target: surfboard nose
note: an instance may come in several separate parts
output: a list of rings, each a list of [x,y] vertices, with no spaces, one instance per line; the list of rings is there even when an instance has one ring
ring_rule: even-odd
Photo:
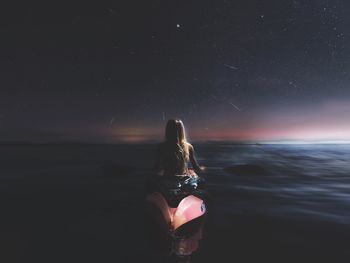
[[[203,200],[195,196],[191,195],[186,197],[179,203],[179,204],[177,208],[173,217],[172,224],[174,231],[182,225],[192,220],[201,216],[206,212],[206,208],[204,203]]]
[[[147,200],[157,206],[160,210],[166,223],[166,224],[170,225],[171,230],[175,230],[181,226],[192,220],[204,215],[206,211],[206,207],[204,201],[196,196],[190,195],[182,199],[177,208],[169,207],[164,197],[160,193],[156,192],[148,196]]]

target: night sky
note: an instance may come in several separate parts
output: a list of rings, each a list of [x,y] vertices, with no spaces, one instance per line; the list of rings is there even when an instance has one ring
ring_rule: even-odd
[[[0,79],[0,140],[51,141],[134,142],[149,140],[162,140],[166,121],[170,118],[180,118],[184,121],[190,140],[278,141],[283,140],[350,140],[350,2],[345,0],[293,0],[245,1],[213,0],[178,1],[150,0],[146,1],[98,1],[94,3],[66,1],[22,4],[15,2],[1,8]]]

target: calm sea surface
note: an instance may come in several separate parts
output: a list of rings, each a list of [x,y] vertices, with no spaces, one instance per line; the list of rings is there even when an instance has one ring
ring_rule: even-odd
[[[148,227],[143,210],[146,185],[154,159],[154,145],[95,145],[73,144],[21,145],[0,146],[0,197],[2,201],[1,232],[0,242],[1,262],[167,262],[156,245],[149,241],[155,239]],[[274,262],[350,262],[349,244],[350,240],[350,145],[236,145],[224,143],[194,144],[199,164],[207,167],[206,172],[201,175],[206,179],[208,196],[208,216],[198,248],[190,258],[180,259],[175,262]],[[227,172],[228,167],[241,167]]]

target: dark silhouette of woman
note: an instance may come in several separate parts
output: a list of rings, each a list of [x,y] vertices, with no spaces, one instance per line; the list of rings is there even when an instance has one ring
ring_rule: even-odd
[[[170,176],[175,176],[188,175],[197,176],[196,173],[204,171],[204,167],[199,166],[198,162],[196,160],[193,146],[187,142],[185,133],[185,129],[182,121],[178,119],[170,119],[167,123],[166,127],[165,136],[165,141],[160,144],[157,155],[157,159],[155,169],[159,175]],[[193,170],[188,168],[188,162],[191,162]]]

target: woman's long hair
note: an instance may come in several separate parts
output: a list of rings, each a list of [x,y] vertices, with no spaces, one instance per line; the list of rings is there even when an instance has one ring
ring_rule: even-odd
[[[176,121],[178,133],[179,139],[179,143],[180,145],[183,149],[185,155],[184,156],[186,161],[189,161],[189,152],[188,145],[185,132],[185,128],[183,122],[181,120],[177,119]]]
[[[165,163],[164,164],[170,172],[177,174],[183,174],[186,169],[186,165],[189,159],[189,152],[186,139],[184,126],[182,121],[177,119],[172,119],[167,122],[165,136],[165,150],[164,155],[165,153],[164,159]]]

